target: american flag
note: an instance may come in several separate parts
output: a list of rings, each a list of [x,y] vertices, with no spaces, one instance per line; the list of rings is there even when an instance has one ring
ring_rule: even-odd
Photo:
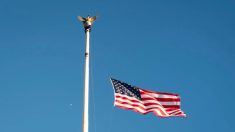
[[[142,114],[146,114],[150,112],[152,112],[156,115],[160,117],[166,117],[179,116],[186,117],[186,115],[180,108],[180,98],[178,94],[167,93],[159,92],[155,92],[136,87],[112,78],[111,77],[111,82],[113,86],[114,90],[115,99],[114,104],[114,106],[122,108],[128,110],[133,110],[137,112]]]

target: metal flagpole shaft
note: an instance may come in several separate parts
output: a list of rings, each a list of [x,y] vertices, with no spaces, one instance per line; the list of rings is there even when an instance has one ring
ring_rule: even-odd
[[[84,79],[84,95],[83,118],[83,123],[82,132],[88,132],[89,126],[89,54],[90,40],[90,36],[91,26],[95,19],[96,19],[95,15],[94,17],[90,17],[84,18],[79,16],[78,19],[83,22],[84,27],[86,35],[86,43],[85,56]]]
[[[88,132],[88,128],[89,118],[88,113],[89,115],[89,44],[90,34],[90,30],[86,30],[86,42],[85,57],[85,66],[84,73],[85,71],[84,76],[84,104],[83,119],[83,132]]]

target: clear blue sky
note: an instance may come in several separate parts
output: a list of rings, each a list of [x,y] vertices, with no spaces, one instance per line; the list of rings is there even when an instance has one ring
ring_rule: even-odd
[[[76,16],[98,15],[98,19],[94,24],[91,34],[91,51],[90,132],[141,132],[145,131],[156,132],[162,131],[167,132],[177,131],[184,132],[206,132],[210,131],[217,132],[235,132],[234,120],[235,102],[234,104],[235,80],[235,2],[231,0],[197,0],[193,1],[187,0],[154,0],[150,1],[138,0],[92,0],[88,1],[82,0],[0,0],[0,128],[0,132],[80,132],[82,128],[83,73],[84,61],[85,36],[82,25],[76,18]],[[172,92],[180,94],[182,99],[182,108],[188,116],[187,118],[158,118],[152,114],[142,115],[135,112],[113,107],[113,90],[109,80],[109,76],[146,89],[162,92]]]

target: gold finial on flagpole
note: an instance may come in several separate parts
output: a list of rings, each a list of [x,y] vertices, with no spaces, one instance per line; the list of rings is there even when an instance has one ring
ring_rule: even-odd
[[[84,27],[85,29],[85,33],[87,31],[91,31],[91,26],[96,19],[96,16],[90,17],[89,14],[86,18],[79,16],[78,15],[78,19],[82,22],[83,22]]]

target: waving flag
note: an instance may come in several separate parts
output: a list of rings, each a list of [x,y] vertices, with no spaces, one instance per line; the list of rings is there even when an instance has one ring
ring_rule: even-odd
[[[179,116],[186,117],[186,115],[180,108],[180,98],[178,94],[167,93],[159,92],[155,92],[136,87],[112,78],[111,77],[111,81],[114,89],[114,95],[115,97],[114,106],[129,110],[133,110],[137,112],[142,114],[146,114],[150,112],[152,112],[156,115],[160,117],[164,117]]]

